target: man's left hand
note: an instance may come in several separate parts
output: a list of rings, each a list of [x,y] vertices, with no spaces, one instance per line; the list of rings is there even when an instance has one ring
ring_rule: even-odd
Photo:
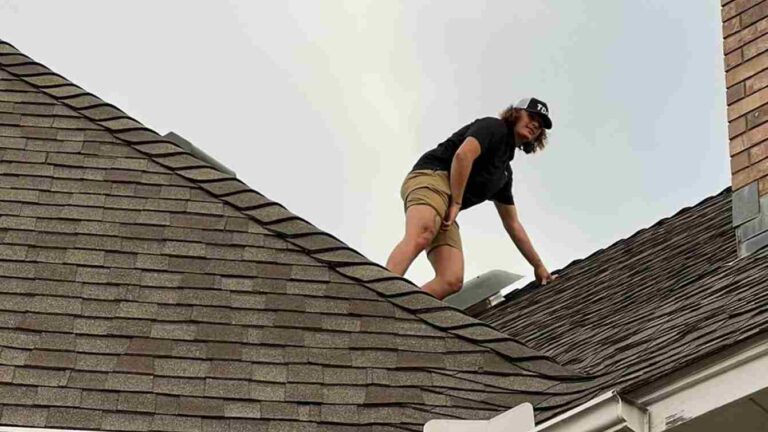
[[[541,285],[545,285],[550,282],[557,278],[557,275],[551,275],[547,269],[542,265],[534,268],[534,273],[537,283]]]

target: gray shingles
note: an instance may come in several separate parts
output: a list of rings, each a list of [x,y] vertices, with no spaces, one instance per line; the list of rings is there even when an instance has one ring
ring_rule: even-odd
[[[46,420],[48,413],[48,408],[42,408],[22,407],[14,406],[4,406],[2,409],[2,415],[0,418],[1,423],[7,425],[17,425],[29,427],[44,427],[46,424]]]
[[[33,350],[26,360],[25,365],[30,366],[48,367],[65,368],[70,369],[74,367],[75,363],[75,353],[69,352],[59,352],[49,351]]]
[[[110,373],[107,378],[105,388],[111,390],[134,391],[147,392],[152,391],[153,385],[153,377],[151,376],[134,374],[118,373]]]
[[[253,382],[249,383],[250,393],[250,398],[261,401],[281,401],[285,400],[285,384],[279,383]]]
[[[77,336],[76,341],[76,348],[78,352],[85,352],[107,354],[120,354],[126,351],[129,346],[129,342],[126,338],[105,337],[83,336]]]
[[[205,380],[205,395],[213,397],[234,398],[246,398],[250,397],[250,390],[248,381],[240,380],[235,380],[213,379],[210,378]]]
[[[0,354],[0,361],[5,364],[10,365],[22,366],[26,364],[29,356],[30,351],[5,347]]]
[[[71,408],[50,408],[48,414],[46,424],[47,427],[60,427],[83,428],[97,429],[101,427],[102,417],[102,411]]]
[[[255,363],[251,365],[251,374],[250,378],[257,381],[276,382],[286,382],[287,378],[287,366],[283,365],[267,364]]]
[[[155,370],[158,375],[192,377],[204,377],[208,375],[208,371],[211,363],[207,361],[188,359],[158,358],[155,361]]]
[[[88,372],[80,371],[72,371],[67,382],[68,387],[100,390],[105,389],[105,385],[107,380],[108,374],[106,373]]]
[[[36,388],[28,386],[23,386],[8,384],[0,384],[0,404],[6,404],[29,405],[34,404],[36,396]]]
[[[359,386],[339,385],[337,386],[325,386],[323,389],[323,402],[327,404],[337,404],[360,405],[365,402],[366,394],[366,386]]]
[[[149,431],[153,421],[153,416],[146,414],[122,413],[104,413],[101,428],[105,430],[134,431]]]
[[[105,371],[107,372],[112,371],[117,360],[117,356],[105,355],[100,355],[77,353],[76,356],[75,368],[80,370],[101,371]]]
[[[38,387],[35,403],[39,405],[64,406],[76,407],[80,406],[81,400],[80,402],[82,390],[77,389],[44,387],[43,387]]]
[[[170,432],[198,432],[203,431],[201,418],[197,417],[183,417],[163,415],[156,415],[153,420],[152,428],[159,431]],[[221,430],[226,432],[230,429],[222,429],[220,426],[215,429],[211,429],[211,432]]]
[[[70,372],[65,370],[58,370],[42,369],[23,367],[16,367],[14,373],[13,382],[17,384],[38,385],[55,387],[65,385],[69,377]]]
[[[151,336],[153,338],[170,339],[193,340],[198,330],[196,325],[192,324],[178,323],[167,323],[157,322],[152,325]]]
[[[201,379],[181,378],[155,377],[153,391],[156,393],[187,396],[204,396],[206,384],[205,380]]]
[[[5,383],[12,382],[13,377],[13,373],[15,368],[12,366],[2,365],[4,366],[0,366],[0,383]],[[0,358],[2,358],[1,355]]]
[[[260,418],[261,416],[260,404],[256,402],[227,402],[224,407],[224,417],[247,418]]]
[[[117,408],[122,411],[151,412],[155,411],[156,396],[154,394],[140,393],[134,393],[120,392],[119,396]]]

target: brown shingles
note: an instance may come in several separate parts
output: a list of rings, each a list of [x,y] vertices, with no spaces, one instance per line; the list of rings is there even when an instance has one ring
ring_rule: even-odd
[[[238,360],[242,358],[243,348],[242,344],[215,342],[208,342],[206,345],[206,357],[212,359],[231,359]]]
[[[154,364],[155,360],[153,357],[128,355],[119,356],[114,365],[114,371],[125,372],[129,372],[141,374],[153,374],[155,370]]]

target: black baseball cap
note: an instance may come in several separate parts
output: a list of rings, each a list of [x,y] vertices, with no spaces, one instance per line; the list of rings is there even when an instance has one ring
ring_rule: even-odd
[[[552,122],[549,116],[549,111],[548,107],[546,103],[538,99],[530,97],[532,98],[525,98],[520,100],[514,107],[538,114],[542,119],[544,124],[542,126],[546,129],[552,129]]]

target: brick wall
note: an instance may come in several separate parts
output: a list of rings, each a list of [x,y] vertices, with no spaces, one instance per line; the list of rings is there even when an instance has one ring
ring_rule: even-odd
[[[728,109],[730,164],[732,175],[734,225],[738,232],[740,255],[747,255],[768,245],[768,0],[721,0],[724,44],[724,58]]]

